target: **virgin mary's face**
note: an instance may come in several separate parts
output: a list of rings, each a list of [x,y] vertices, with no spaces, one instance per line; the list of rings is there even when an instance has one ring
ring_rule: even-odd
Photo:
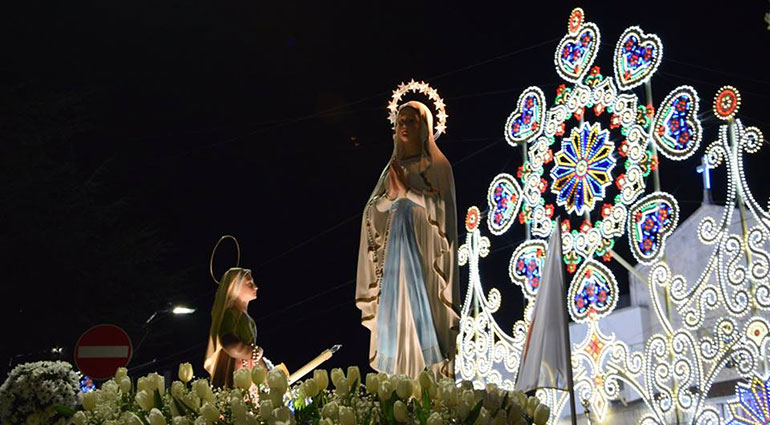
[[[257,298],[257,294],[258,286],[254,281],[251,275],[247,275],[241,285],[240,292],[240,297],[242,301],[248,302]]]
[[[398,114],[396,124],[396,129],[397,140],[408,147],[413,148],[418,148],[420,144],[420,117],[418,112],[414,108],[408,107],[404,107]]]

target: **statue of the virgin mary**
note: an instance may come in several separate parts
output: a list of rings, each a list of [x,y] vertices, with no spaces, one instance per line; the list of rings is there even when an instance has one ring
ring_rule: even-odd
[[[416,378],[423,369],[428,368],[452,377],[459,322],[459,296],[455,189],[451,166],[436,144],[433,134],[432,114],[424,104],[412,100],[400,106],[396,117],[393,152],[364,209],[357,272],[356,305],[362,312],[362,324],[371,331],[369,362],[375,370],[393,374],[405,374]]]

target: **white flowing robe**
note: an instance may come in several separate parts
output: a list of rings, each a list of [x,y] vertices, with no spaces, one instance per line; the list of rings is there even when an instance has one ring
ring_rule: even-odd
[[[406,170],[409,189],[406,197],[416,205],[412,209],[412,217],[414,236],[420,251],[422,268],[433,321],[441,352],[446,361],[437,365],[425,365],[404,281],[405,273],[400,273],[397,318],[397,344],[394,373],[408,375],[416,378],[426,366],[433,366],[448,376],[453,376],[454,361],[459,324],[459,280],[457,258],[456,206],[453,174],[449,162],[437,147],[430,131],[430,118],[425,119],[425,113],[430,114],[426,107],[420,104],[420,111],[427,128],[422,158],[414,161],[401,161]],[[380,283],[378,271],[384,269],[384,262],[387,246],[385,239],[389,222],[392,218],[390,208],[393,202],[386,198],[388,167],[385,168],[375,190],[365,208],[362,223],[357,275],[356,305],[362,312],[362,324],[371,330],[369,362],[376,370],[377,358],[377,319]],[[396,147],[391,161],[397,154]]]

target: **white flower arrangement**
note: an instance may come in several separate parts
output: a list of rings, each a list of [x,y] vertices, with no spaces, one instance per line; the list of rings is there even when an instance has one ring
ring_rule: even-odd
[[[469,425],[544,425],[551,411],[535,397],[526,397],[522,392],[508,392],[489,384],[485,390],[475,390],[470,382],[457,383],[447,378],[439,380],[426,371],[416,380],[403,376],[389,376],[385,374],[369,374],[362,380],[358,367],[349,367],[346,374],[340,369],[314,371],[313,377],[289,388],[284,372],[275,369],[267,373],[260,367],[235,371],[236,389],[212,388],[207,379],[193,380],[190,364],[182,364],[179,373],[181,381],[173,381],[167,391],[162,375],[152,374],[139,378],[134,386],[123,368],[98,390],[84,395],[82,401],[83,409],[72,415],[74,425],[292,425],[303,424],[326,425],[442,425],[446,424]]]
[[[62,425],[66,424],[78,403],[77,397],[79,376],[69,363],[60,361],[41,361],[37,362],[20,364],[14,368],[0,388],[0,423],[10,425],[24,424],[28,425],[47,424]]]
[[[347,374],[340,369],[314,371],[314,376],[290,388],[283,372],[275,369],[267,373],[260,367],[235,371],[235,389],[212,388],[207,379],[193,380],[192,367],[186,363],[179,366],[180,381],[173,381],[167,390],[164,378],[155,372],[133,381],[123,367],[98,390],[83,394],[80,399],[81,409],[74,411],[78,398],[78,376],[66,362],[37,362],[17,366],[0,389],[0,423],[12,425],[64,424],[85,425],[293,425],[302,424],[325,425],[445,425],[544,425],[551,411],[535,397],[526,397],[522,392],[508,392],[489,384],[485,390],[474,389],[470,382],[463,382],[458,386],[453,380],[446,378],[439,380],[426,371],[416,380],[403,376],[370,373],[363,380],[357,367],[348,367]]]

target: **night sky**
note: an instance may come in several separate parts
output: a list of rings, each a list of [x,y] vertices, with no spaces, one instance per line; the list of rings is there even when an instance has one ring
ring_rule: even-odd
[[[449,128],[438,144],[454,167],[459,220],[472,204],[484,208],[487,185],[500,172],[516,173],[521,154],[502,139],[503,124],[524,87],[538,85],[552,104],[560,80],[552,64],[557,41],[566,33],[569,11],[579,5],[603,33],[597,64],[610,77],[614,44],[625,28],[635,24],[663,39],[665,56],[651,87],[657,105],[675,86],[690,84],[700,92],[705,145],[716,139],[718,122],[710,112],[714,92],[725,83],[736,86],[744,96],[740,118],[770,133],[770,79],[767,74],[770,33],[762,17],[770,8],[768,2],[725,3],[714,9],[706,2],[565,2],[428,4],[420,2],[225,2],[176,0],[120,2],[17,2],[0,10],[3,49],[0,71],[0,256],[2,273],[0,366],[51,357],[46,351],[59,344],[68,360],[78,336],[93,324],[112,323],[125,327],[136,345],[144,333],[142,323],[155,311],[177,302],[199,309],[189,317],[158,316],[130,366],[136,374],[176,367],[179,362],[190,361],[200,376],[215,287],[208,273],[208,255],[221,234],[233,234],[240,240],[243,266],[252,268],[261,290],[248,309],[259,328],[258,342],[268,357],[294,370],[334,343],[344,347],[326,366],[367,365],[369,335],[353,302],[361,211],[393,147],[385,107],[395,86],[412,78],[429,82],[445,97]],[[492,237],[492,254],[481,262],[483,283],[501,289],[504,304],[497,318],[506,330],[521,316],[521,292],[508,280],[507,267],[512,250],[525,237],[518,223],[502,237]],[[684,219],[701,203],[701,183],[697,156],[682,162],[661,159],[662,186],[679,200]],[[769,198],[762,150],[746,166],[760,204]],[[224,244],[214,264],[218,277],[235,262],[233,247]],[[724,168],[713,174],[717,204],[725,198]],[[614,261],[610,265],[627,293],[626,272]],[[618,253],[631,260],[625,236],[616,245]],[[461,268],[461,288],[465,288],[467,270]]]

